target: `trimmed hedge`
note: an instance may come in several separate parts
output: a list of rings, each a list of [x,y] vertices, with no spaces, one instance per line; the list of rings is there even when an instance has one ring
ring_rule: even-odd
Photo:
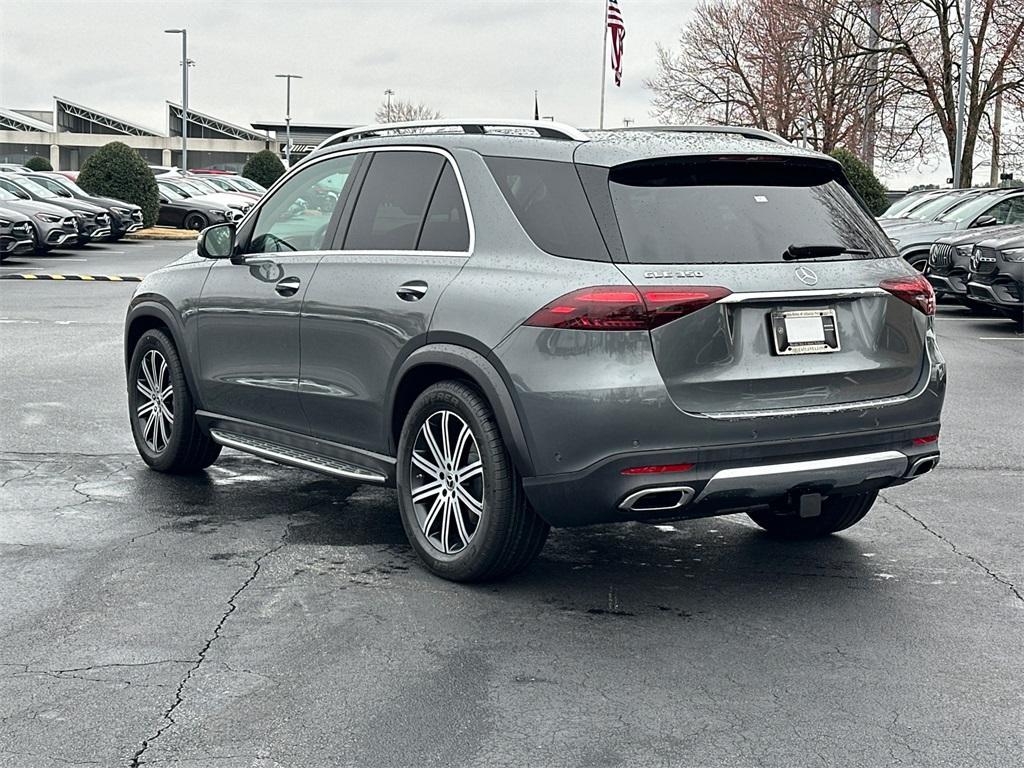
[[[25,163],[25,167],[38,172],[48,172],[53,170],[52,166],[48,159],[41,156],[34,156]]]
[[[263,150],[250,157],[246,163],[242,172],[242,176],[268,188],[285,172],[284,165],[275,153],[269,150]]]
[[[835,159],[840,162],[848,179],[853,187],[860,195],[872,213],[877,216],[884,212],[890,203],[886,195],[886,188],[863,162],[850,151],[842,148],[836,148],[829,154]]]
[[[117,141],[104,145],[85,160],[77,180],[78,185],[91,195],[113,198],[139,205],[143,213],[144,226],[149,227],[156,223],[159,212],[159,193],[154,174],[138,152],[124,143]]]

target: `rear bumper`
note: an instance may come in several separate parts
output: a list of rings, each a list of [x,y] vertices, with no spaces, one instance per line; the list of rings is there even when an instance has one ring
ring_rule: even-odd
[[[814,439],[640,453],[612,457],[582,471],[570,474],[525,478],[524,485],[531,504],[543,518],[555,526],[571,526],[632,520],[678,519],[708,517],[750,508],[788,504],[807,492],[831,496],[861,493],[908,482],[932,469],[939,459],[938,442],[915,446],[914,439],[938,434],[940,425],[936,422],[900,429]],[[640,466],[683,464],[694,464],[688,471],[649,475],[623,475],[623,469]]]

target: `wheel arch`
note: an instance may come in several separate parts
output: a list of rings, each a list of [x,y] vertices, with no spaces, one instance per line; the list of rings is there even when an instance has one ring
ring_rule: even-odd
[[[125,374],[130,368],[132,355],[137,342],[146,331],[154,329],[165,331],[169,334],[177,350],[193,399],[196,400],[197,389],[190,358],[186,353],[182,330],[173,311],[156,299],[147,299],[132,304],[126,319],[124,339]]]
[[[477,351],[452,344],[432,344],[416,349],[400,366],[389,389],[385,413],[385,437],[390,455],[397,455],[397,447],[404,419],[417,396],[431,385],[440,381],[452,379],[466,381],[483,395],[494,412],[501,435],[520,475],[531,476],[535,473],[527,440],[511,392],[497,366]]]

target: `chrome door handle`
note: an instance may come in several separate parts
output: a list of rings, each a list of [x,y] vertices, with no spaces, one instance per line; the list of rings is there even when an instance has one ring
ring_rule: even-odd
[[[298,290],[301,284],[300,278],[294,277],[287,277],[278,281],[275,286],[275,291],[282,296],[293,296]]]
[[[417,301],[423,298],[427,292],[428,288],[428,284],[423,281],[410,281],[400,286],[396,291],[396,295],[401,299],[408,302]]]

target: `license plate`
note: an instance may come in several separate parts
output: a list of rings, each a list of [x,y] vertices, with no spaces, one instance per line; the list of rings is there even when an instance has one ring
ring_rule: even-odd
[[[770,317],[775,350],[778,355],[811,354],[834,352],[840,349],[835,309],[818,309],[781,312],[773,312]]]

